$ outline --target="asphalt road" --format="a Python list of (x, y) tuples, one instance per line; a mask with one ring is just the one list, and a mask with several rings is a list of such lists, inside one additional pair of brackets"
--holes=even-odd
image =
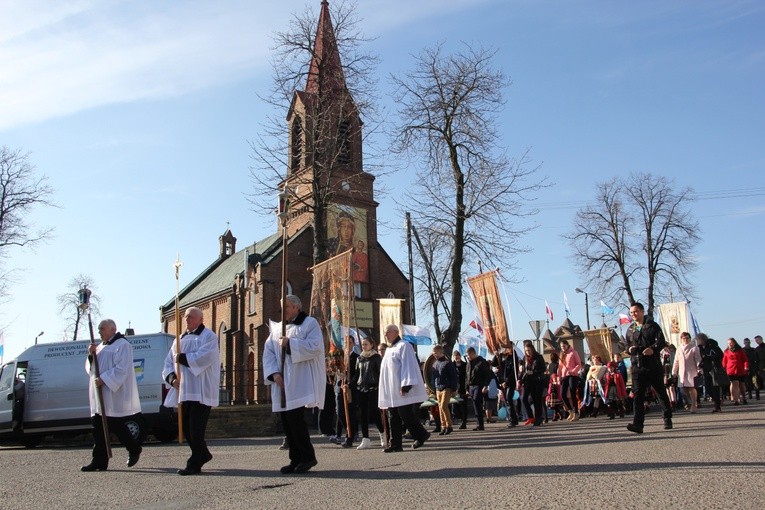
[(528, 426), (508, 430), (504, 424), (489, 424), (484, 432), (458, 431), (448, 436), (435, 436), (420, 450), (386, 454), (378, 448), (364, 451), (346, 450), (328, 442), (327, 438), (313, 436), (319, 465), (305, 475), (280, 475), (277, 469), (288, 462), (286, 452), (277, 450), (281, 438), (247, 438), (210, 441), (214, 458), (199, 476), (179, 477), (175, 471), (184, 465), (188, 450), (185, 446), (148, 444), (137, 467), (125, 467), (126, 452), (118, 444), (108, 472), (81, 473), (78, 467), (89, 462), (89, 448), (45, 445), (34, 449), (0, 447), (0, 508), (5, 510), (39, 508), (50, 510), (73, 508), (209, 509), (248, 508), (383, 509), (406, 508), (560, 508), (564, 509), (645, 508), (760, 509), (765, 498), (765, 400), (745, 406), (725, 407), (723, 413), (711, 415), (709, 405), (695, 415), (684, 412), (676, 413), (674, 430), (664, 431), (659, 412), (648, 413), (644, 435), (635, 436), (624, 429), (629, 419), (586, 418), (576, 423), (558, 422), (535, 428)]

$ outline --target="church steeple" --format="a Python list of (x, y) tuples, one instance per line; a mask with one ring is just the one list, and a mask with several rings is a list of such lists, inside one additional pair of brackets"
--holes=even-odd
[(342, 92), (347, 90), (338, 47), (329, 11), (328, 0), (322, 0), (321, 9), (314, 46), (314, 50), (309, 69), (305, 91), (312, 94), (316, 94), (320, 92)]

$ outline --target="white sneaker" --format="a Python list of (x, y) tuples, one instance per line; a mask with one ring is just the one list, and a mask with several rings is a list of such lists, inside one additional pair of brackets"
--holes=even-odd
[(363, 450), (368, 449), (371, 447), (370, 440), (369, 438), (362, 438), (361, 442), (357, 448), (357, 450)]
[(381, 447), (386, 447), (386, 445), (385, 434), (382, 432), (379, 433), (380, 437), (380, 443)]

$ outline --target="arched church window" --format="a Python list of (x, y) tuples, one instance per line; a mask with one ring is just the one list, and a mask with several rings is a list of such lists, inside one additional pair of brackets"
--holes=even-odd
[(299, 116), (295, 116), (292, 124), (291, 135), (291, 153), (290, 170), (294, 172), (300, 169), (303, 153), (303, 127), (302, 118)]
[(349, 164), (351, 157), (350, 124), (349, 120), (344, 120), (339, 123), (338, 137), (339, 145), (338, 162), (341, 164)]

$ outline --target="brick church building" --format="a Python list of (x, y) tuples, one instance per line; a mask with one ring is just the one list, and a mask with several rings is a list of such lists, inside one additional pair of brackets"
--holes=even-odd
[[(292, 204), (286, 226), (288, 241), (287, 279), (289, 292), (302, 298), (306, 312), (310, 305), (315, 238), (314, 225), (321, 225), (318, 239), (325, 247), (325, 258), (353, 249), (353, 275), (358, 327), (376, 338), (380, 329), (377, 299), (401, 298), (403, 323), (409, 320), (409, 281), (378, 242), (376, 211), (378, 204), (374, 199), (374, 177), (363, 170), (361, 120), (344, 78), (327, 2), (323, 1), (305, 89), (295, 92), (286, 120), (289, 128), (289, 161), (286, 178), (280, 185), (290, 190)], [(269, 320), (280, 321), (282, 254), (282, 230), (275, 219), (275, 233), (237, 251), (236, 238), (229, 229), (219, 237), (219, 257), (180, 292), (180, 312), (192, 306), (202, 308), (205, 324), (219, 336), (222, 368), (221, 403), (265, 403), (270, 401), (270, 394), (262, 379), (262, 351), (269, 332)], [(162, 331), (175, 335), (175, 297), (160, 307)]]

